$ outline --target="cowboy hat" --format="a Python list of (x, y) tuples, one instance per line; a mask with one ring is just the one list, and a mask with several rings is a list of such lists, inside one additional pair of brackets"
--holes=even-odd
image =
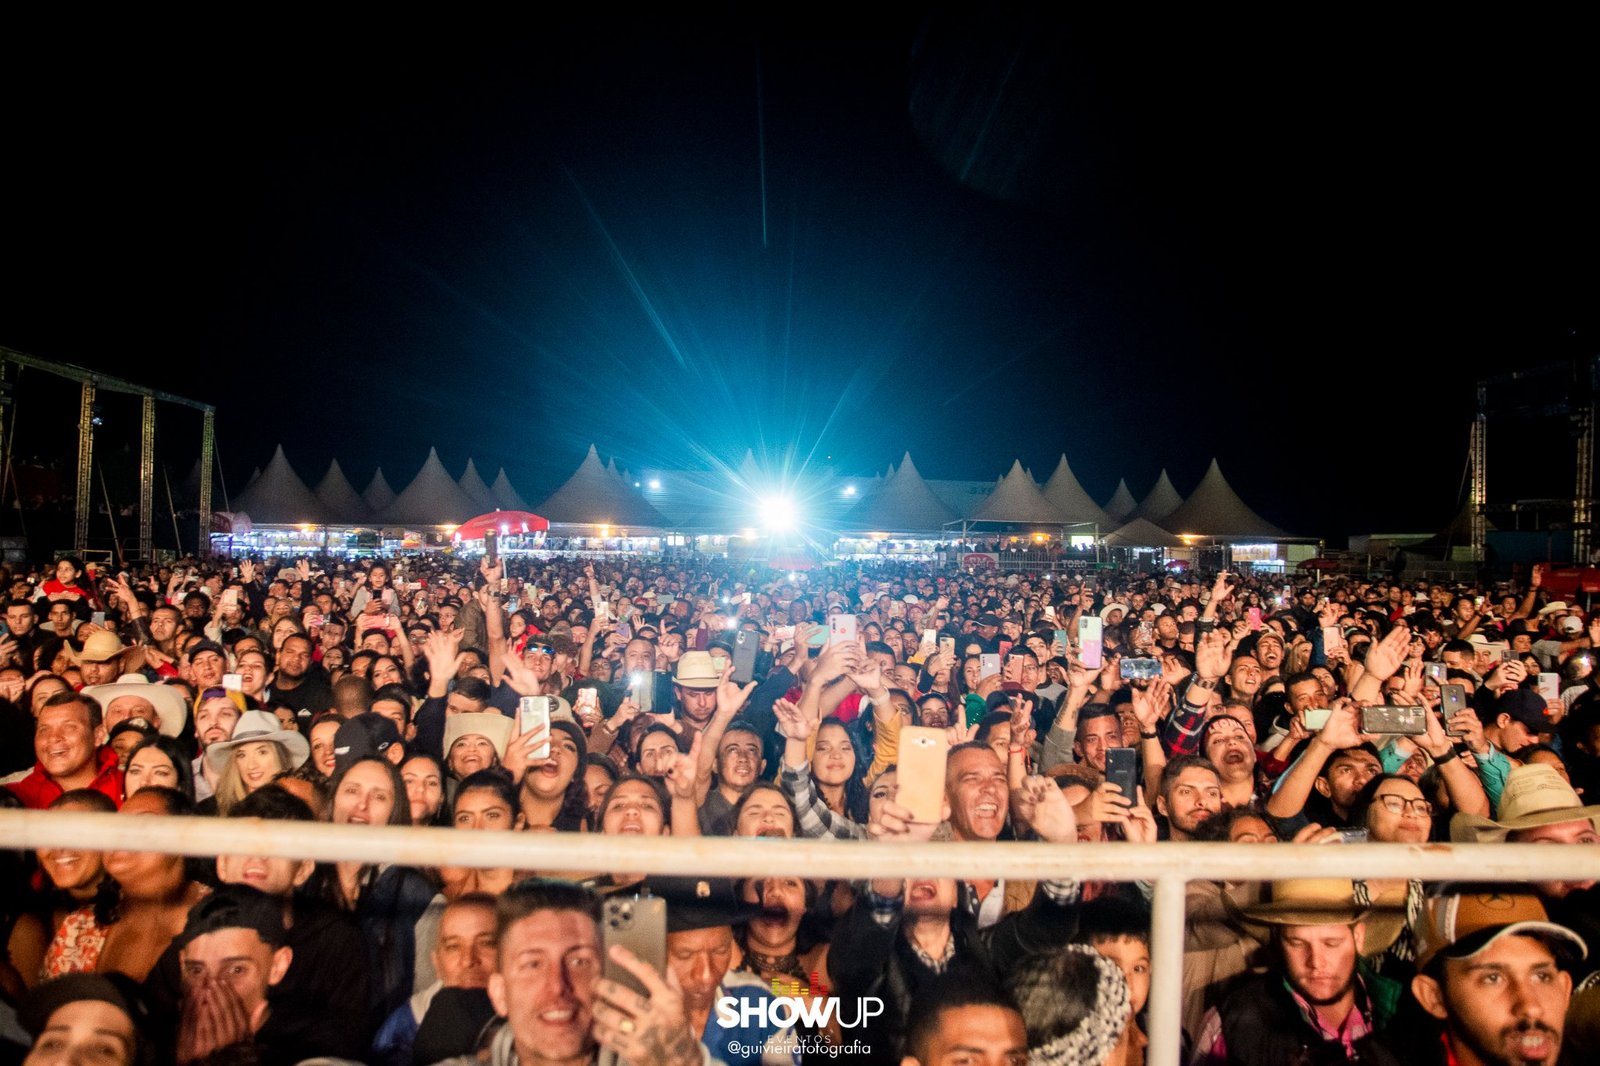
[(188, 719), (188, 707), (182, 693), (174, 687), (151, 683), (140, 673), (120, 675), (118, 682), (84, 687), (82, 694), (95, 699), (103, 709), (109, 709), (113, 702), (122, 698), (132, 697), (144, 700), (154, 708), (157, 718), (157, 727), (162, 735), (174, 737), (181, 733)]
[(220, 772), (224, 769), (233, 750), (246, 743), (265, 742), (276, 744), (283, 749), (293, 768), (302, 765), (310, 755), (308, 740), (297, 731), (284, 728), (276, 715), (265, 711), (253, 710), (243, 713), (236, 724), (229, 740), (211, 744), (204, 753), (207, 764), (212, 770)]
[(1500, 799), (1498, 820), (1459, 812), (1452, 820), (1450, 827), (1452, 841), (1460, 843), (1486, 843), (1503, 842), (1509, 832), (1565, 822), (1588, 820), (1600, 831), (1600, 805), (1583, 806), (1576, 792), (1552, 765), (1530, 763), (1512, 769), (1508, 775)]
[(1272, 881), (1266, 901), (1243, 909), (1242, 916), (1247, 923), (1270, 926), (1304, 926), (1362, 923), (1370, 915), (1370, 908), (1356, 904), (1354, 885), (1350, 879), (1328, 878), (1303, 878)]

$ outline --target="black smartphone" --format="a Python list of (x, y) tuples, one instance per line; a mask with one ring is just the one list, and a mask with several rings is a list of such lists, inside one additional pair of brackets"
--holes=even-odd
[(1461, 731), (1450, 726), (1450, 721), (1453, 716), (1468, 707), (1465, 686), (1455, 683), (1448, 683), (1441, 686), (1440, 714), (1445, 726), (1445, 733), (1450, 736), (1459, 736), (1464, 735)]
[(492, 529), (485, 531), (484, 537), (485, 545), (485, 555), (488, 562), (491, 567), (498, 565), (498, 532)]
[(1121, 794), (1131, 801), (1137, 801), (1137, 754), (1134, 748), (1114, 747), (1106, 749), (1106, 781), (1119, 787)]
[(759, 638), (757, 633), (742, 630), (736, 634), (734, 644), (732, 681), (745, 685), (754, 679), (754, 671), (757, 654), (759, 650)]

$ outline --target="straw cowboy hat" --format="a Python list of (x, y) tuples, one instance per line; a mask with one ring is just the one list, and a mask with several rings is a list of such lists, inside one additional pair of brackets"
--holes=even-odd
[(1405, 926), (1406, 912), (1403, 894), (1397, 901), (1385, 898), (1364, 906), (1357, 902), (1355, 883), (1349, 879), (1327, 878), (1307, 878), (1275, 881), (1261, 887), (1267, 889), (1261, 902), (1249, 903), (1251, 884), (1224, 886), (1221, 896), (1225, 911), (1256, 939), (1267, 942), (1273, 926), (1360, 925), (1365, 927), (1362, 954), (1368, 956), (1380, 954), (1395, 942)]
[(1600, 829), (1600, 805), (1584, 806), (1572, 787), (1553, 766), (1545, 764), (1527, 764), (1512, 769), (1507, 776), (1499, 807), (1499, 819), (1494, 819), (1462, 813), (1455, 815), (1451, 822), (1451, 841), (1461, 843), (1486, 843), (1503, 842), (1511, 831), (1586, 819)]

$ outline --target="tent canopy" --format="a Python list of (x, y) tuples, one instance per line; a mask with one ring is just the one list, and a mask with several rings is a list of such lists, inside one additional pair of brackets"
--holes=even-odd
[(1093, 523), (1101, 532), (1110, 529), (1117, 523), (1089, 496), (1073, 473), (1063, 453), (1042, 492), (1043, 497), (1070, 521), (1076, 523)]
[(1102, 538), (1107, 546), (1114, 547), (1177, 548), (1185, 545), (1181, 538), (1157, 526), (1148, 520), (1136, 518)]
[(362, 497), (367, 506), (369, 513), (380, 514), (395, 501), (395, 494), (386, 480), (380, 466), (375, 472), (373, 477), (366, 490), (362, 493)]
[(1019, 460), (1015, 460), (1009, 473), (999, 481), (994, 490), (969, 518), (974, 522), (1006, 523), (1061, 526), (1076, 523), (1063, 514), (1043, 496), (1038, 487), (1027, 474)]
[(908, 452), (896, 471), (863, 498), (844, 516), (843, 525), (854, 530), (893, 532), (938, 532), (958, 517), (954, 511), (942, 503), (922, 479)]
[(347, 479), (337, 459), (333, 459), (327, 472), (314, 490), (314, 494), (323, 505), (327, 522), (341, 524), (357, 524), (366, 520), (369, 513), (369, 508)]
[(1220, 538), (1273, 540), (1287, 538), (1288, 534), (1263, 519), (1246, 505), (1223, 476), (1214, 458), (1204, 477), (1185, 503), (1166, 516), (1160, 525), (1179, 534)]
[(444, 468), (434, 448), (430, 448), (427, 459), (413, 480), (379, 516), (385, 525), (434, 526), (457, 524), (481, 511)]
[(1142, 518), (1157, 523), (1176, 510), (1184, 503), (1183, 499), (1177, 492), (1170, 479), (1166, 470), (1162, 469), (1157, 481), (1148, 494), (1131, 513), (1131, 517)]
[(231, 501), (233, 513), (246, 512), (256, 525), (323, 524), (326, 520), (326, 507), (311, 491), (290, 466), (280, 444), (260, 477)]
[(1119, 479), (1116, 490), (1110, 500), (1105, 504), (1104, 509), (1115, 522), (1122, 522), (1136, 509), (1137, 503), (1128, 488), (1125, 479)]
[(464, 472), (457, 484), (466, 495), (480, 510), (487, 511), (495, 509), (498, 505), (489, 487), (485, 484), (478, 471), (473, 460), (469, 458)]
[(665, 529), (669, 523), (645, 500), (625, 490), (619, 478), (608, 473), (600, 461), (592, 443), (581, 464), (568, 480), (535, 509), (552, 523), (583, 525), (605, 525)]
[(531, 509), (527, 503), (510, 483), (503, 466), (498, 472), (497, 476), (490, 488), (491, 493), (496, 507), (503, 510), (527, 511)]

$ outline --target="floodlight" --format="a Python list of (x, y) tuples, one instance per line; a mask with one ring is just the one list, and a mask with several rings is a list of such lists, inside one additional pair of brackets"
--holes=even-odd
[(797, 519), (796, 509), (792, 500), (783, 496), (771, 496), (760, 501), (759, 514), (763, 525), (769, 532), (783, 532), (791, 529), (796, 525)]

